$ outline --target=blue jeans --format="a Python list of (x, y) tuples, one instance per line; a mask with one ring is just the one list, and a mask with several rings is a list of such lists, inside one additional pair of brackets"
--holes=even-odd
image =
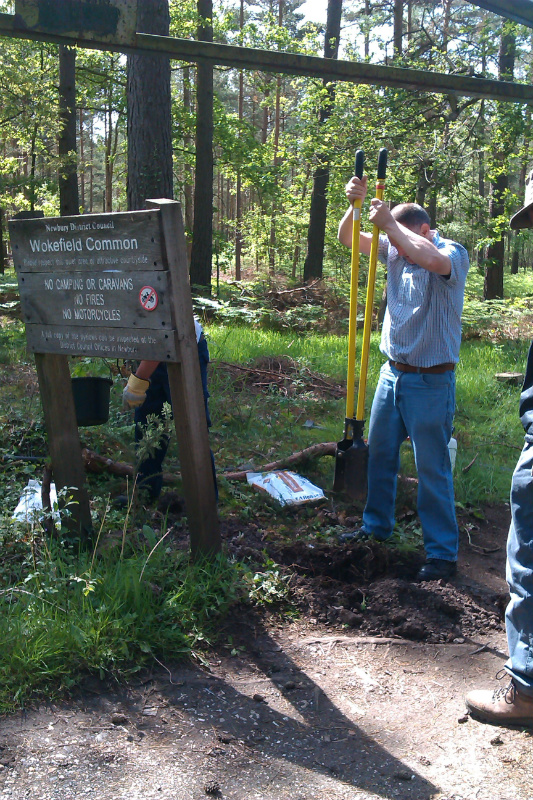
[(456, 561), (458, 546), (458, 528), (455, 513), (453, 479), (448, 447), (455, 407), (455, 374), (452, 370), (439, 374), (402, 373), (387, 362), (382, 367), (372, 406), (369, 428), (368, 496), (363, 516), (363, 529), (383, 541), (392, 535), (395, 523), (395, 507), (397, 476), (400, 465), (400, 445), (409, 436), (412, 444), (418, 477), (418, 491), (417, 506), (422, 528), (427, 557)]
[[(144, 404), (135, 410), (135, 441), (140, 442), (143, 437), (148, 415), (155, 415), (162, 417), (164, 403), (172, 404), (166, 363), (160, 363), (152, 375)], [(146, 457), (140, 464), (138, 469), (137, 488), (147, 490), (150, 502), (156, 501), (161, 492), (163, 483), (162, 465), (168, 449), (169, 439), (165, 435), (160, 441), (158, 446), (153, 455)], [(198, 343), (198, 352), (201, 378), (207, 425), (211, 427), (208, 405), (209, 394), (207, 384), (207, 366), (209, 362), (209, 353), (206, 339), (202, 335)], [(211, 460), (216, 494), (218, 499), (218, 491), (213, 454), (211, 451)]]
[(533, 475), (533, 444), (527, 440), (513, 474), (511, 490), (511, 511), (512, 517), (507, 546), (507, 572), (506, 576), (510, 591), (510, 600), (506, 610), (506, 630), (510, 657), (505, 667), (515, 681), (519, 689), (533, 696)]

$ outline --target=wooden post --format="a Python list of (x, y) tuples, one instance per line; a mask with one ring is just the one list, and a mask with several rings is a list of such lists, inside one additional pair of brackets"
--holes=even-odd
[(216, 553), (221, 549), (221, 543), (215, 489), (202, 389), (188, 272), (186, 243), (180, 205), (176, 200), (147, 200), (147, 207), (160, 209), (167, 264), (170, 273), (171, 299), (171, 311), (175, 330), (176, 349), (179, 354), (180, 363), (168, 363), (168, 371), (179, 451), (181, 470), (190, 534), (192, 555)]
[(62, 355), (35, 353), (35, 358), (49, 447), (56, 490), (71, 487), (74, 503), (69, 509), (71, 514), (63, 518), (63, 527), (72, 535), (87, 539), (91, 532), (92, 527), (88, 494), (85, 488), (85, 475), (75, 411), (70, 374), (67, 357)]

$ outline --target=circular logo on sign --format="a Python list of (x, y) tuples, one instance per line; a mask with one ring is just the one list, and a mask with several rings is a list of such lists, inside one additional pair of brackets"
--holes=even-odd
[(158, 305), (159, 300), (158, 295), (156, 291), (153, 287), (149, 286), (144, 286), (140, 291), (139, 297), (141, 305), (144, 309), (148, 311), (152, 311), (156, 309)]

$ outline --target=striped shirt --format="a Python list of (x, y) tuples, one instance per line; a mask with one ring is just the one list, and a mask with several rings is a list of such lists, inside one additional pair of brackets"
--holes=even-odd
[(465, 283), (469, 267), (469, 259), (466, 249), (461, 245), (443, 238), (435, 230), (433, 240), (435, 246), (449, 256), (451, 263), (451, 274), (446, 277), (410, 263), (398, 255), (396, 248), (390, 244), (387, 236), (379, 235), (379, 259), (387, 265), (387, 307), (383, 325), (380, 350), (390, 359), (418, 367), (430, 367), (438, 364), (458, 362), (461, 337), (461, 315), (463, 307)]

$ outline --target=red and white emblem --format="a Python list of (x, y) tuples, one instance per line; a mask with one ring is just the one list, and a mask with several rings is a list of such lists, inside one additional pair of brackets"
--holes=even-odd
[(158, 305), (159, 300), (158, 295), (156, 291), (153, 287), (149, 286), (144, 286), (140, 291), (139, 295), (139, 299), (142, 307), (147, 311), (152, 311), (156, 309)]

